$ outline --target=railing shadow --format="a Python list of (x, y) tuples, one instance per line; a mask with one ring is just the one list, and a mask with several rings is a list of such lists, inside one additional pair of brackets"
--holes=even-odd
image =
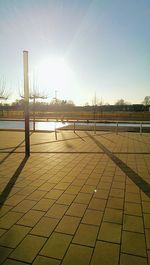
[[(25, 142), (25, 139), (22, 141), (17, 146), (14, 147), (11, 147), (9, 149), (12, 149), (8, 154), (9, 154), (0, 161), (0, 166), (13, 153), (16, 151), (16, 149), (18, 149), (19, 147), (21, 147), (21, 145), (22, 145), (22, 147), (24, 147), (24, 145), (22, 145)], [(33, 132), (30, 133), (30, 137), (33, 134)], [(0, 149), (0, 150), (5, 150), (5, 149)], [(8, 149), (8, 148), (5, 148)], [(12, 148), (13, 148), (13, 149)]]
[(4, 189), (0, 196), (0, 208), (2, 207), (10, 193), (18, 178), (26, 163), (29, 157), (27, 156), (26, 155), (20, 164), (11, 178)]
[(137, 173), (124, 162), (116, 156), (108, 149), (99, 141), (94, 137), (88, 133), (86, 134), (99, 146), (110, 159), (125, 173), (133, 182), (135, 184), (150, 198), (150, 184), (147, 182)]

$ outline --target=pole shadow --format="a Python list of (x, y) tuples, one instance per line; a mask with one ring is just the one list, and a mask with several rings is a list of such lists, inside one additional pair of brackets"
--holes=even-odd
[(124, 172), (133, 182), (135, 184), (150, 198), (150, 184), (147, 182), (138, 174), (124, 162), (116, 156), (109, 150), (99, 141), (94, 137), (87, 132), (87, 135), (94, 141), (97, 146), (101, 148), (108, 157)]
[(0, 196), (0, 208), (2, 207), (10, 193), (17, 180), (25, 165), (29, 157), (27, 156), (26, 155), (20, 164), (11, 178), (4, 189)]
[[(25, 142), (25, 139), (22, 141), (17, 146), (9, 148), (9, 149), (12, 149), (12, 150), (8, 153), (9, 154), (0, 161), (0, 166), (11, 154), (14, 153), (19, 147), (25, 147), (24, 145), (22, 145)], [(30, 133), (30, 137), (33, 134), (33, 132)], [(1, 148), (0, 150), (2, 150)], [(8, 149), (6, 148), (6, 149)], [(21, 145), (22, 145), (22, 146)], [(13, 148), (13, 149), (12, 148)]]

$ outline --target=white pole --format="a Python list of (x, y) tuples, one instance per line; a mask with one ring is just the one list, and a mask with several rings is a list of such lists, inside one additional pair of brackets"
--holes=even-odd
[(118, 136), (118, 121), (116, 124), (117, 127), (116, 128), (116, 133)]
[(57, 135), (56, 124), (56, 120), (55, 122), (55, 138), (57, 141)]
[(24, 94), (25, 108), (24, 113), (25, 111), (25, 150), (26, 156), (30, 156), (30, 146), (29, 129), (30, 131), (29, 126), (29, 86), (28, 69), (28, 51), (23, 51), (23, 56), (24, 72)]
[(140, 135), (142, 135), (142, 121), (140, 124)]
[(96, 121), (94, 124), (94, 132), (96, 135)]

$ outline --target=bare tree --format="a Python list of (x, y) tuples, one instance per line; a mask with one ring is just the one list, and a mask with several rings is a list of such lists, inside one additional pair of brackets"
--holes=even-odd
[[(30, 88), (29, 95), (29, 99), (33, 100), (33, 131), (35, 131), (35, 118), (36, 120), (35, 113), (35, 108), (36, 100), (39, 99), (47, 99), (48, 95), (47, 97), (46, 93), (40, 91), (38, 83), (37, 78), (36, 79), (34, 74), (33, 76), (33, 80), (31, 81), (30, 79), (29, 84), (30, 82), (29, 86)], [(21, 92), (18, 93), (20, 93), (20, 97), (24, 99), (24, 94), (23, 96)]]
[(115, 105), (124, 106), (122, 105), (127, 105), (129, 103), (125, 102), (125, 100), (124, 99), (120, 99), (116, 101), (118, 102), (115, 103)]
[[(0, 81), (0, 100), (3, 101), (7, 100), (8, 98), (8, 92), (6, 88), (6, 80), (3, 78), (1, 78)], [(2, 102), (1, 104), (1, 108), (2, 118), (4, 116), (4, 112)]]
[(0, 99), (4, 99), (4, 100), (8, 99), (8, 93), (6, 89), (6, 80), (3, 78), (1, 78), (0, 81)]
[(103, 100), (101, 96), (101, 100), (100, 100), (98, 105), (100, 106), (101, 120), (102, 118), (103, 108), (104, 102), (103, 104)]
[(150, 105), (150, 96), (145, 96), (144, 101), (142, 103), (147, 106)]

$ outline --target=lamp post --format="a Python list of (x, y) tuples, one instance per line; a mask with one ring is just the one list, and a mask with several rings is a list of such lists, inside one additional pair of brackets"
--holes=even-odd
[(25, 120), (25, 152), (26, 156), (30, 156), (30, 146), (29, 129), (29, 86), (28, 69), (28, 51), (23, 51), (23, 56), (24, 72), (24, 104)]

